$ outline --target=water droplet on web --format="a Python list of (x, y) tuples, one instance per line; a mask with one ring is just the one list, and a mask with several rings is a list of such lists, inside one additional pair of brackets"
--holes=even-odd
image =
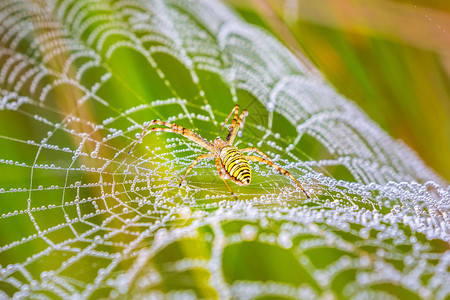
[(292, 240), (290, 234), (284, 231), (280, 233), (277, 239), (278, 244), (282, 247), (287, 249), (292, 247)]
[(246, 225), (242, 227), (241, 232), (241, 236), (244, 241), (251, 241), (255, 239), (258, 231), (256, 226), (250, 225)]

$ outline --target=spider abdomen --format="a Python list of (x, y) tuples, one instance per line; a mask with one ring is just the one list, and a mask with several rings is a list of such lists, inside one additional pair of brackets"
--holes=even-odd
[(233, 146), (226, 146), (222, 148), (220, 154), (220, 158), (223, 166), (227, 174), (231, 180), (240, 185), (246, 185), (250, 184), (251, 178), (251, 171), (250, 166), (247, 160), (237, 148)]

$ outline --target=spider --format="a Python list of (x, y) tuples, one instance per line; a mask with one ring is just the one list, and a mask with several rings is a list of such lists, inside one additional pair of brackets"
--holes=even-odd
[[(179, 184), (180, 187), (187, 175), (200, 160), (213, 157), (220, 177), (223, 181), (230, 193), (237, 199), (237, 197), (233, 192), (226, 179), (230, 179), (237, 184), (243, 186), (249, 185), (251, 180), (251, 170), (248, 160), (265, 163), (274, 168), (281, 174), (286, 176), (293, 180), (302, 190), (306, 197), (311, 198), (302, 186), (289, 172), (273, 163), (268, 156), (258, 149), (253, 147), (239, 149), (232, 145), (242, 123), (242, 130), (245, 123), (245, 118), (248, 114), (248, 110), (243, 110), (239, 116), (239, 105), (235, 105), (228, 117), (226, 119), (219, 133), (219, 136), (230, 117), (234, 114), (231, 125), (228, 128), (228, 133), (225, 141), (218, 137), (211, 143), (196, 133), (190, 130), (177, 125), (157, 120), (151, 121), (144, 129), (141, 134), (139, 139), (134, 143), (128, 154), (130, 154), (136, 144), (148, 134), (153, 131), (170, 132), (179, 134), (198, 144), (209, 151), (210, 153), (204, 154), (197, 157), (194, 162), (190, 165)], [(242, 153), (254, 151), (263, 157), (242, 154)], [(162, 125), (170, 128), (161, 128), (157, 127), (147, 130), (151, 125)]]

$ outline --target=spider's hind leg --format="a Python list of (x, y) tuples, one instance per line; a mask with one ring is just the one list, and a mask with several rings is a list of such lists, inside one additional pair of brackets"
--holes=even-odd
[(249, 152), (253, 151), (259, 154), (265, 158), (266, 159), (270, 161), (271, 161), (270, 157), (257, 148), (253, 147), (247, 147), (249, 148), (240, 149), (239, 151), (242, 153)]
[(310, 199), (310, 197), (309, 195), (303, 187), (298, 181), (295, 177), (294, 177), (287, 171), (279, 166), (275, 164), (271, 161), (257, 156), (244, 156), (244, 158), (249, 160), (261, 162), (267, 164), (272, 167), (276, 169), (279, 173), (288, 177), (294, 181), (301, 189), (308, 199)]
[(207, 158), (213, 158), (214, 156), (214, 155), (210, 153), (206, 153), (208, 154), (201, 155), (197, 157), (195, 161), (191, 164), (185, 173), (182, 179), (179, 184), (180, 187), (182, 183), (185, 179), (188, 174), (197, 163), (201, 160)]
[(219, 176), (223, 181), (229, 191), (236, 200), (238, 200), (238, 197), (236, 196), (227, 182), (223, 173), (223, 172), (220, 160), (218, 157), (215, 161), (217, 169), (219, 173)]

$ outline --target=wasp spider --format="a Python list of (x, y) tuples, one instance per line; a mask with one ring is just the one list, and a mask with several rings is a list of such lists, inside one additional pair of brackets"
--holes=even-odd
[[(198, 156), (194, 162), (189, 166), (180, 183), (180, 186), (190, 171), (200, 160), (208, 158), (214, 158), (219, 175), (232, 195), (237, 199), (226, 179), (230, 179), (238, 185), (249, 185), (251, 180), (251, 169), (248, 160), (265, 163), (276, 169), (282, 174), (293, 180), (302, 190), (305, 195), (309, 198), (311, 198), (302, 186), (289, 172), (273, 163), (268, 156), (258, 149), (253, 147), (239, 149), (232, 145), (242, 123), (242, 129), (245, 122), (245, 118), (248, 114), (246, 109), (238, 116), (239, 108), (237, 104), (226, 119), (221, 129), (220, 133), (231, 116), (234, 115), (231, 125), (228, 129), (228, 133), (225, 141), (218, 137), (212, 142), (206, 140), (194, 132), (190, 130), (177, 125), (157, 120), (151, 121), (144, 129), (141, 134), (139, 139), (135, 142), (128, 153), (130, 153), (139, 141), (150, 132), (158, 131), (165, 132), (171, 132), (179, 134), (198, 144), (211, 152)], [(244, 155), (244, 153), (253, 151), (262, 156)], [(169, 128), (159, 128), (159, 127), (148, 129), (151, 125), (161, 125)]]

